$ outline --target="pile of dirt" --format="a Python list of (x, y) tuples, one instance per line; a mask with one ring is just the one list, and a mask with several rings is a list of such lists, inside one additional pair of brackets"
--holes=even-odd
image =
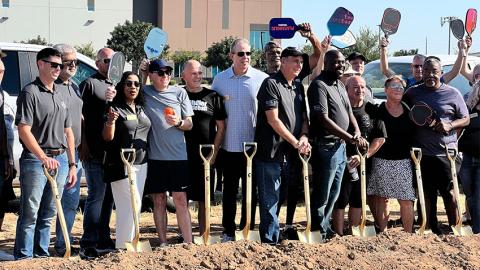
[(76, 257), (70, 260), (59, 258), (38, 259), (22, 261), (0, 263), (0, 268), (6, 270), (29, 269), (60, 269), (64, 270), (73, 269), (119, 269), (123, 270), (136, 269), (480, 269), (480, 236), (459, 237), (448, 235), (443, 236), (429, 235), (419, 236), (402, 232), (400, 228), (395, 228), (372, 238), (361, 239), (352, 236), (338, 237), (324, 244), (306, 244), (296, 241), (284, 241), (278, 245), (273, 246), (247, 241), (242, 241), (204, 246), (181, 244), (160, 248), (156, 247), (153, 253), (131, 253), (123, 251), (112, 253), (92, 261), (84, 261)]

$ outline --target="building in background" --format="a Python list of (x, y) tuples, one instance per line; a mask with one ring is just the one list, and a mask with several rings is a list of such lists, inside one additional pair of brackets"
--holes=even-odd
[[(46, 39), (48, 43), (54, 44), (59, 43), (67, 43), (75, 45), (79, 45), (86, 44), (91, 42), (94, 48), (98, 49), (105, 46), (108, 38), (110, 38), (110, 33), (117, 24), (122, 24), (127, 20), (132, 21), (133, 11), (133, 0), (0, 0), (0, 41), (7, 42), (21, 41), (38, 37), (39, 36)], [(143, 2), (143, 0), (137, 0), (134, 2)]]
[(268, 24), (272, 17), (281, 17), (282, 1), (278, 0), (143, 0), (133, 2), (133, 19), (149, 22), (161, 28), (168, 33), (170, 51), (186, 50), (203, 52), (215, 42), (219, 41), (228, 36), (239, 37), (249, 39), (253, 48), (260, 49), (270, 40)]

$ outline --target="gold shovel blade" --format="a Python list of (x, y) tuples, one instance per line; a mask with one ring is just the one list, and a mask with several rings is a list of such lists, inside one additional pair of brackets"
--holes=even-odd
[(126, 242), (125, 245), (127, 251), (134, 252), (152, 252), (152, 249), (150, 244), (148, 240), (144, 241), (139, 241), (135, 244), (131, 242)]
[(472, 226), (453, 226), (451, 227), (454, 234), (455, 235), (464, 236), (468, 236), (473, 235), (473, 231), (471, 227)]
[(362, 237), (374, 237), (376, 236), (376, 232), (374, 226), (365, 226), (362, 228), (359, 226), (353, 226), (352, 229), (352, 234), (353, 236)]
[(297, 232), (299, 239), (299, 241), (306, 243), (312, 244), (313, 243), (323, 243), (324, 241), (322, 236), (320, 233), (320, 231), (302, 231), (304, 232), (299, 231)]
[(207, 237), (204, 235), (201, 236), (195, 236), (194, 239), (194, 243), (198, 245), (209, 245), (216, 244), (221, 242), (221, 240), (219, 236), (214, 236), (210, 235)]
[(261, 240), (260, 235), (258, 231), (250, 230), (249, 230), (246, 232), (245, 233), (243, 229), (242, 231), (236, 231), (235, 234), (235, 239), (236, 241), (241, 240), (245, 240), (261, 242)]

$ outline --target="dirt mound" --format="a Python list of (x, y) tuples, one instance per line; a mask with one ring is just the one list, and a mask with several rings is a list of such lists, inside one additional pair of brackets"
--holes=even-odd
[(36, 259), (32, 260), (0, 263), (0, 268), (7, 270), (26, 269), (90, 269), (119, 269), (123, 270), (138, 269), (480, 269), (480, 236), (465, 237), (428, 235), (422, 236), (413, 235), (402, 232), (398, 227), (374, 238), (362, 239), (351, 236), (338, 237), (325, 244), (306, 244), (296, 241), (285, 241), (276, 246), (265, 245), (254, 242), (244, 241), (232, 242), (207, 246), (203, 246), (180, 244), (156, 249), (151, 253), (130, 253), (122, 251), (110, 254), (92, 261), (82, 261), (77, 257), (71, 260), (65, 260), (61, 258)]

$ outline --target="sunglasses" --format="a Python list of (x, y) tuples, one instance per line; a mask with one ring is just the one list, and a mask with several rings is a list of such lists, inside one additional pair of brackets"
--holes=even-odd
[(140, 86), (140, 82), (138, 81), (132, 81), (128, 80), (130, 81), (125, 81), (125, 85), (128, 87), (138, 87)]
[(404, 91), (404, 87), (401, 84), (395, 83), (391, 84), (387, 87), (390, 89), (398, 91)]
[(422, 65), (413, 65), (414, 68), (421, 68), (424, 66)]
[(249, 51), (245, 52), (241, 51), (243, 52), (239, 52), (235, 53), (238, 57), (242, 57), (246, 55), (246, 56), (250, 56), (251, 54), (251, 52)]
[(68, 60), (63, 62), (63, 65), (66, 66), (70, 67), (77, 66), (78, 66), (79, 60), (77, 59), (73, 59), (75, 60)]
[(44, 59), (40, 60), (47, 63), (50, 63), (50, 67), (54, 69), (58, 68), (63, 69), (64, 67), (64, 65), (60, 63), (53, 62), (46, 60), (42, 60)]
[(172, 72), (171, 70), (160, 70), (155, 72), (157, 73), (157, 74), (162, 77), (163, 76), (169, 76), (173, 73)]
[(111, 59), (110, 58), (106, 58), (104, 59), (98, 60), (101, 61), (105, 64), (109, 64), (111, 61)]

